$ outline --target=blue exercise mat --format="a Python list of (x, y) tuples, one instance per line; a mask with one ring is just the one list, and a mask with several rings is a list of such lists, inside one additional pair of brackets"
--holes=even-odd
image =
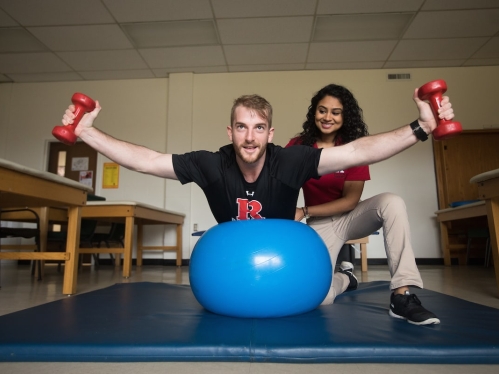
[(225, 317), (207, 312), (195, 300), (189, 286), (154, 283), (139, 283), (119, 284), (99, 290), (70, 297), (0, 317), (0, 361), (115, 362), (166, 361), (217, 361), (327, 363), (499, 363), (499, 310), (427, 290), (418, 290), (418, 296), (424, 304), (438, 315), (442, 322), (438, 325), (416, 326), (388, 316), (389, 282), (360, 283), (359, 289), (339, 296), (333, 305), (320, 307), (311, 312), (291, 317), (268, 319), (248, 319)]

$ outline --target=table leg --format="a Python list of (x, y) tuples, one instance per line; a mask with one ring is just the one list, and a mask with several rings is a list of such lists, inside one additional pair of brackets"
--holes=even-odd
[(176, 255), (176, 266), (182, 266), (182, 229), (183, 225), (182, 224), (178, 224), (176, 230), (176, 242), (177, 246)]
[(128, 278), (131, 276), (131, 265), (132, 261), (133, 243), (134, 217), (126, 217), (125, 224), (124, 248), (124, 258), (123, 273), (123, 277)]
[[(39, 217), (40, 221), (39, 223), (40, 237), (40, 241), (39, 246), (42, 253), (47, 251), (47, 242), (49, 227), (49, 207), (41, 207), (39, 213)], [(35, 276), (42, 280), (44, 273), (44, 267), (45, 261), (40, 260), (40, 266), (35, 266)]]
[(494, 197), (496, 198), (488, 199), (486, 201), (488, 222), (490, 235), (491, 247), (493, 255), (493, 261), (495, 270), (496, 280), (497, 286), (499, 291), (499, 238), (498, 234), (499, 230), (499, 197)]
[(136, 262), (137, 266), (142, 266), (143, 248), (143, 226), (142, 224), (138, 224), (137, 231), (137, 257)]
[(444, 222), (440, 222), (441, 240), (441, 245), (443, 253), (444, 263), (446, 266), (450, 266), (451, 264), (450, 249), (449, 245), (448, 228), (446, 223)]
[(67, 236), (66, 251), (69, 255), (69, 259), (66, 261), (64, 269), (63, 294), (70, 295), (76, 293), (79, 250), (80, 227), (81, 217), (81, 207), (70, 207), (68, 210), (68, 223)]

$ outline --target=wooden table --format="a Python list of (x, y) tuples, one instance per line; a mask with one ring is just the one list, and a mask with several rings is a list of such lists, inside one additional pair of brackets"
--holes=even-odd
[(453, 208), (443, 209), (435, 212), (435, 213), (440, 224), (441, 240), (441, 244), (444, 260), (444, 264), (450, 266), (451, 264), (451, 250), (454, 249), (461, 248), (461, 245), (456, 245), (450, 244), (449, 238), (448, 227), (453, 221), (469, 218), (478, 217), (487, 215), (485, 203), (484, 201), (479, 201), (474, 203), (468, 204)]
[[(88, 193), (92, 191), (90, 187), (54, 174), (32, 169), (0, 158), (0, 209), (26, 207), (35, 207), (40, 208), (40, 225), (48, 225), (48, 207), (60, 207), (67, 208), (68, 228), (66, 251), (62, 253), (50, 253), (41, 251), (37, 252), (0, 252), (0, 259), (21, 260), (60, 260), (65, 261), (65, 265), (63, 285), (63, 294), (70, 295), (76, 293), (77, 277), (78, 241), (79, 237), (81, 209), (86, 203)], [(41, 243), (46, 242), (46, 237), (41, 237)], [(46, 233), (48, 228), (41, 227)]]
[[(86, 206), (82, 208), (81, 218), (87, 218), (96, 219), (100, 221), (121, 222), (125, 223), (125, 227), (124, 248), (80, 248), (78, 253), (113, 253), (118, 255), (123, 254), (124, 259), (123, 272), (123, 277), (130, 277), (131, 273), (133, 241), (133, 233), (134, 225), (138, 225), (137, 238), (137, 266), (142, 266), (142, 255), (144, 250), (176, 251), (176, 265), (181, 267), (182, 261), (182, 230), (185, 214), (171, 211), (138, 202), (128, 201), (89, 201)], [(143, 225), (157, 225), (176, 224), (176, 244), (173, 246), (143, 246)]]
[(477, 183), (478, 186), (479, 198), (484, 200), (486, 207), (490, 238), (497, 285), (499, 290), (499, 239), (498, 235), (499, 229), (499, 169), (495, 169), (478, 175), (471, 178), (470, 183)]

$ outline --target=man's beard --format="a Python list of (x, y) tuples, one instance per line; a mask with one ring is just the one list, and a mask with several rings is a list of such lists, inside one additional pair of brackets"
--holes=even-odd
[(264, 147), (259, 147), (259, 149), (258, 153), (249, 155), (243, 151), (243, 146), (236, 146), (235, 149), (237, 155), (243, 162), (247, 164), (251, 164), (257, 162), (264, 155), (266, 148)]

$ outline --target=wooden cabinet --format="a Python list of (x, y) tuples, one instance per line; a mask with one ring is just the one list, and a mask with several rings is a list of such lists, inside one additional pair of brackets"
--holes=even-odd
[[(439, 210), (447, 209), (452, 202), (475, 200), (479, 198), (477, 183), (469, 183), (472, 177), (487, 171), (499, 168), (499, 129), (491, 129), (489, 130), (471, 130), (463, 131), (460, 135), (448, 140), (438, 141), (433, 141), (433, 145), (437, 186)], [(467, 244), (470, 231), (487, 227), (487, 221), (486, 214), (469, 218), (451, 220), (441, 223), (442, 246), (447, 248), (442, 248), (446, 264), (450, 264), (451, 259), (458, 257), (460, 265), (466, 263)], [(470, 252), (471, 261), (475, 258), (483, 258), (486, 241), (482, 240), (474, 240)]]
[(487, 171), (499, 168), (499, 129), (493, 129), (489, 130), (471, 130), (463, 131), (459, 136), (446, 140), (433, 142), (439, 209), (444, 209), (449, 207), (449, 203), (459, 201), (478, 199), (478, 192), (476, 184), (470, 184), (470, 179), (474, 176)]

